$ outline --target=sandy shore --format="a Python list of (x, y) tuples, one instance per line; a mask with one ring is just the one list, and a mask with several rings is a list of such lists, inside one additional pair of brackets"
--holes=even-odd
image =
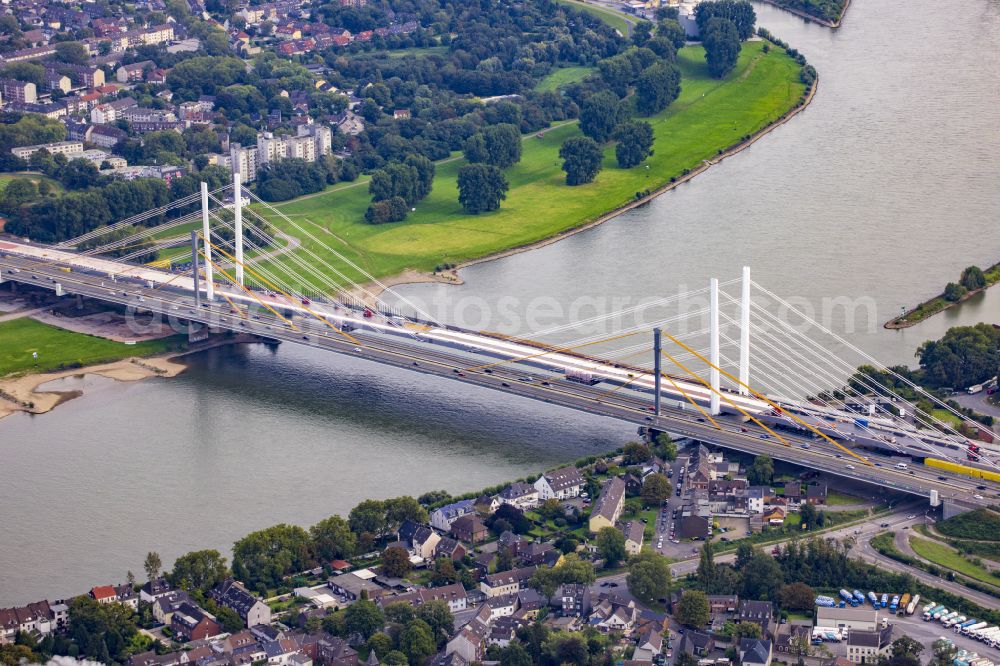
[(47, 413), (65, 401), (80, 396), (80, 391), (52, 391), (38, 390), (40, 386), (52, 381), (64, 378), (92, 374), (120, 381), (136, 381), (154, 376), (173, 377), (186, 369), (185, 365), (175, 361), (170, 357), (132, 358), (106, 364), (56, 372), (25, 375), (0, 381), (0, 418), (21, 411), (36, 414)]
[(595, 219), (583, 223), (536, 242), (512, 248), (464, 262), (452, 269), (436, 273), (427, 273), (413, 269), (364, 285), (362, 289), (354, 290), (354, 294), (361, 298), (379, 294), (387, 288), (407, 284), (425, 283), (464, 284), (457, 271), (478, 264), (497, 260), (516, 254), (543, 247), (602, 224), (628, 211), (648, 203), (660, 195), (684, 184), (725, 159), (741, 152), (772, 131), (786, 123), (808, 107), (812, 101), (820, 83), (818, 77), (807, 92), (803, 103), (793, 108), (772, 123), (723, 153), (706, 160), (686, 174), (652, 191), (644, 197), (629, 202)]

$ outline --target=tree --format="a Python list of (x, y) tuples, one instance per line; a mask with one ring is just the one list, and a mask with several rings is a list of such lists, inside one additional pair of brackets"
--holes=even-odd
[(376, 201), (369, 205), (364, 216), (367, 224), (382, 224), (396, 222), (404, 220), (407, 216), (410, 209), (405, 199), (399, 196), (395, 196), (385, 200)]
[(807, 610), (812, 609), (815, 603), (815, 594), (812, 588), (801, 582), (795, 582), (782, 587), (779, 592), (779, 597), (781, 602), (782, 608), (794, 610)]
[(218, 605), (213, 609), (215, 615), (223, 629), (230, 633), (235, 633), (240, 631), (244, 626), (243, 620), (235, 610), (227, 606), (222, 605)]
[(565, 141), (560, 148), (559, 155), (563, 160), (562, 168), (566, 173), (566, 184), (572, 186), (580, 185), (592, 182), (600, 171), (602, 166), (603, 152), (597, 142), (588, 137), (574, 137)]
[(702, 38), (705, 51), (705, 57), (710, 72), (714, 78), (722, 78), (734, 68), (740, 53), (741, 45), (736, 26), (729, 19), (714, 17), (708, 20), (706, 27), (702, 32)]
[(144, 569), (147, 575), (147, 580), (152, 581), (159, 578), (159, 574), (162, 567), (162, 562), (159, 554), (154, 551), (148, 552), (144, 562)]
[(944, 298), (949, 301), (954, 302), (958, 301), (968, 293), (968, 289), (958, 283), (948, 282), (944, 291)]
[(534, 663), (531, 657), (522, 645), (518, 642), (512, 642), (500, 650), (499, 660), (500, 666), (533, 666)]
[(680, 72), (673, 64), (659, 62), (645, 69), (639, 77), (636, 86), (637, 109), (642, 114), (651, 115), (666, 109), (678, 96), (680, 92)]
[(311, 568), (314, 564), (311, 551), (311, 540), (308, 533), (301, 527), (284, 524), (279, 524), (247, 535), (234, 544), (232, 569), (235, 577), (252, 587), (273, 587), (279, 585), (284, 576)]
[(386, 549), (383, 554), (381, 563), (382, 571), (388, 576), (396, 578), (403, 578), (409, 573), (410, 569), (409, 553), (404, 548), (397, 546), (393, 546)]
[(972, 265), (963, 270), (960, 279), (960, 284), (968, 290), (972, 291), (986, 287), (986, 280), (982, 270), (978, 266)]
[(627, 442), (623, 448), (623, 461), (625, 465), (640, 465), (652, 460), (652, 451), (648, 445), (638, 442)]
[(200, 591), (207, 594), (214, 586), (226, 579), (229, 573), (225, 558), (216, 550), (210, 549), (190, 552), (177, 558), (167, 579), (176, 586), (189, 592)]
[(74, 65), (85, 65), (89, 59), (89, 53), (86, 47), (78, 42), (69, 41), (71, 42), (60, 42), (55, 45), (55, 51), (56, 59), (62, 62)]
[(437, 644), (430, 626), (422, 620), (416, 619), (406, 625), (399, 638), (400, 648), (409, 659), (411, 664), (421, 664), (437, 651)]
[[(653, 129), (649, 123), (640, 121), (629, 121), (621, 125), (616, 129), (614, 137), (617, 141), (616, 150), (616, 157), (618, 164), (621, 168), (630, 168), (639, 164), (651, 154), (654, 137)], [(676, 447), (673, 455), (676, 457)]]
[(803, 529), (812, 529), (818, 526), (820, 519), (821, 513), (816, 509), (815, 505), (808, 503), (802, 503), (800, 510), (800, 524)]
[(129, 645), (138, 631), (134, 614), (130, 607), (123, 604), (100, 604), (88, 596), (78, 596), (69, 603), (69, 623), (67, 635), (79, 649), (79, 656), (98, 660), (104, 663), (123, 662), (127, 656)]
[(13, 62), (4, 66), (0, 72), (4, 78), (9, 78), (21, 81), (34, 83), (39, 88), (45, 85), (46, 74), (45, 67), (38, 63), (23, 61), (25, 62)]
[(501, 201), (505, 199), (509, 186), (505, 176), (497, 167), (486, 164), (470, 164), (460, 168), (458, 174), (459, 201), (467, 213), (474, 214), (496, 210), (500, 207)]
[(670, 592), (671, 574), (668, 559), (656, 553), (644, 551), (632, 559), (629, 564), (629, 569), (626, 581), (628, 588), (633, 595), (647, 603), (651, 603), (665, 597)]
[(361, 502), (350, 511), (348, 520), (351, 531), (357, 536), (366, 533), (379, 537), (386, 531), (386, 513), (384, 503), (379, 500), (369, 499)]
[(985, 323), (981, 323), (974, 326), (962, 326), (950, 328), (940, 340), (924, 342), (916, 352), (923, 375), (924, 381), (932, 386), (964, 387), (984, 382), (995, 375), (1000, 362), (1000, 331)]
[(747, 470), (747, 480), (750, 485), (769, 485), (772, 481), (774, 470), (774, 465), (773, 460), (770, 456), (764, 455), (759, 455), (755, 457), (753, 462)]
[(369, 191), (374, 201), (382, 201), (397, 197), (403, 198), (410, 206), (418, 200), (417, 194), (421, 187), (420, 177), (416, 168), (407, 164), (397, 163), (391, 163), (373, 173), (369, 185)]
[(380, 631), (375, 633), (368, 639), (367, 644), (369, 650), (374, 651), (377, 657), (381, 659), (385, 657), (393, 648), (393, 641), (391, 637), (385, 633)]
[(341, 559), (347, 559), (354, 555), (357, 543), (356, 537), (351, 531), (349, 523), (337, 514), (319, 522), (310, 528), (310, 534), (316, 555), (324, 560)]
[(416, 189), (417, 201), (422, 200), (428, 196), (432, 190), (435, 173), (435, 166), (433, 161), (423, 155), (415, 154), (409, 154), (404, 160), (404, 164), (415, 169), (417, 174), (417, 182)]
[(403, 652), (396, 650), (392, 650), (382, 658), (381, 663), (384, 666), (408, 666), (409, 662), (408, 658)]
[(753, 559), (755, 552), (751, 544), (744, 541), (741, 541), (738, 545), (734, 566), (737, 571), (743, 571), (750, 563)]
[(628, 115), (623, 103), (612, 92), (601, 92), (590, 95), (581, 105), (579, 125), (583, 134), (599, 143), (603, 143), (610, 139), (616, 127), (626, 120)]
[(677, 605), (675, 613), (675, 618), (677, 622), (691, 628), (699, 628), (704, 626), (709, 622), (710, 616), (710, 610), (708, 601), (706, 595), (702, 592), (698, 590), (688, 590), (683, 595)]
[(699, 583), (704, 590), (709, 592), (713, 591), (713, 583), (716, 577), (716, 565), (714, 561), (714, 550), (711, 542), (706, 541), (703, 545), (700, 551), (699, 562), (696, 572), (696, 576)]
[(701, 33), (704, 34), (710, 20), (717, 17), (726, 19), (731, 21), (737, 29), (739, 40), (744, 41), (753, 35), (756, 18), (755, 12), (751, 4), (745, 0), (716, 0), (701, 3), (697, 6), (695, 19)]
[(698, 658), (692, 654), (682, 651), (680, 651), (675, 660), (675, 666), (698, 666)]
[(359, 599), (350, 605), (345, 612), (344, 617), (345, 629), (349, 635), (357, 633), (367, 640), (384, 626), (384, 617), (382, 612), (373, 601), (366, 599)]
[(743, 576), (741, 596), (749, 599), (776, 600), (778, 591), (784, 582), (784, 576), (780, 567), (774, 558), (762, 552), (756, 552), (752, 560), (743, 571)]
[(511, 124), (502, 123), (495, 125), (488, 125), (466, 142), (464, 151), (466, 159), (471, 163), (483, 163), (492, 165), (502, 169), (507, 168), (520, 161), (522, 150), (521, 134), (518, 128)]
[(416, 617), (426, 623), (430, 628), (438, 646), (448, 639), (454, 630), (454, 617), (447, 602), (440, 600), (435, 600), (422, 604), (416, 608)]
[(660, 433), (656, 438), (654, 450), (657, 455), (667, 461), (672, 462), (676, 460), (678, 451), (677, 446), (668, 434), (664, 433)]
[(669, 497), (673, 491), (670, 482), (665, 475), (658, 473), (654, 473), (648, 475), (643, 482), (641, 496), (643, 503), (647, 506), (657, 506)]
[(905, 635), (898, 638), (891, 643), (892, 653), (895, 656), (909, 656), (917, 659), (924, 650), (924, 645), (918, 641)]
[(605, 561), (605, 567), (609, 568), (626, 558), (627, 554), (625, 547), (625, 537), (621, 531), (613, 527), (604, 527), (597, 533), (596, 544), (598, 552)]

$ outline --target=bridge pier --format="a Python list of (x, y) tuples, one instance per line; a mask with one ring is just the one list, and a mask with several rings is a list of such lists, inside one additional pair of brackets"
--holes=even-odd
[(199, 280), (199, 269), (197, 231), (192, 229), (190, 233), (192, 256), (192, 262), (193, 280), (195, 300), (196, 307), (200, 310), (201, 306), (201, 296)]
[(712, 416), (721, 414), (720, 399), (720, 374), (719, 370), (720, 354), (719, 309), (718, 278), (710, 278), (710, 320), (709, 324), (710, 330), (710, 383), (712, 391), (710, 402), (710, 412)]
[(84, 308), (83, 297), (81, 294), (77, 294), (76, 297), (76, 301), (75, 306), (77, 310), (83, 310)]

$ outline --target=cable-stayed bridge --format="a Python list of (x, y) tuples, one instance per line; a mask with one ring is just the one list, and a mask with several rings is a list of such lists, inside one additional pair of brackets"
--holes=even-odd
[[(8, 280), (157, 313), (205, 330), (229, 330), (358, 357), (626, 421), (650, 430), (667, 432), (754, 454), (764, 453), (811, 468), (959, 506), (995, 505), (999, 489), (1000, 451), (992, 446), (992, 433), (815, 322), (778, 295), (751, 280), (747, 268), (740, 277), (623, 310), (537, 331), (528, 340), (441, 324), (407, 299), (384, 300), (390, 290), (333, 246), (319, 239), (307, 221), (294, 221), (245, 190), (237, 179), (233, 186), (193, 196), (54, 246), (17, 239), (0, 239), (0, 281)], [(621, 324), (622, 319), (685, 303), (686, 310), (661, 314), (649, 323)], [(566, 341), (573, 330), (610, 324), (612, 330)], [(831, 342), (852, 354), (853, 363), (830, 350)], [(764, 299), (783, 308), (781, 317), (760, 303)], [(872, 374), (857, 374), (858, 361), (874, 368)], [(157, 253), (173, 256), (173, 261), (150, 261)]]

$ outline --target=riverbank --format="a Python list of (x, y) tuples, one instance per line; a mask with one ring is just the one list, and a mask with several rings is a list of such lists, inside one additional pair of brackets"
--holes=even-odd
[[(666, 111), (646, 119), (655, 130), (654, 152), (643, 165), (629, 170), (617, 167), (613, 145), (606, 148), (604, 168), (593, 183), (576, 187), (566, 187), (557, 151), (565, 140), (581, 134), (574, 122), (550, 128), (526, 140), (521, 162), (506, 172), (511, 188), (500, 210), (482, 215), (466, 215), (457, 201), (457, 173), (464, 160), (439, 163), (432, 192), (404, 222), (387, 225), (367, 225), (362, 219), (370, 197), (362, 188), (335, 188), (323, 194), (277, 206), (298, 223), (306, 222), (323, 231), (328, 243), (360, 269), (338, 266), (345, 276), (359, 283), (371, 282), (372, 277), (386, 285), (429, 281), (459, 283), (454, 269), (542, 246), (594, 226), (644, 204), (748, 146), (801, 111), (812, 99), (816, 86), (809, 88), (799, 79), (801, 66), (780, 47), (757, 41), (745, 43), (736, 69), (722, 81), (709, 76), (701, 47), (686, 47), (678, 53), (683, 76), (681, 97)], [(304, 241), (315, 253), (329, 255), (331, 247), (319, 242)], [(289, 223), (272, 216), (269, 221), (277, 228), (287, 227)]]
[(832, 29), (839, 28), (851, 3), (851, 0), (846, 0), (836, 19), (831, 20), (816, 16), (797, 8), (787, 6), (776, 0), (759, 0), (762, 2), (770, 5), (804, 19), (808, 22), (815, 23)]
[(897, 317), (885, 322), (884, 328), (892, 330), (909, 328), (935, 315), (950, 309), (963, 303), (975, 296), (984, 292), (992, 286), (1000, 282), (1000, 261), (983, 272), (986, 284), (982, 287), (968, 291), (955, 300), (950, 300), (942, 293), (922, 302), (914, 308)]
[(0, 419), (18, 412), (37, 414), (47, 413), (61, 404), (81, 395), (81, 391), (50, 391), (40, 389), (47, 383), (69, 377), (92, 374), (124, 382), (146, 379), (154, 376), (165, 377), (173, 377), (183, 371), (186, 365), (170, 360), (180, 354), (174, 354), (169, 356), (138, 359), (134, 357), (109, 363), (60, 371), (31, 374), (0, 380)]

